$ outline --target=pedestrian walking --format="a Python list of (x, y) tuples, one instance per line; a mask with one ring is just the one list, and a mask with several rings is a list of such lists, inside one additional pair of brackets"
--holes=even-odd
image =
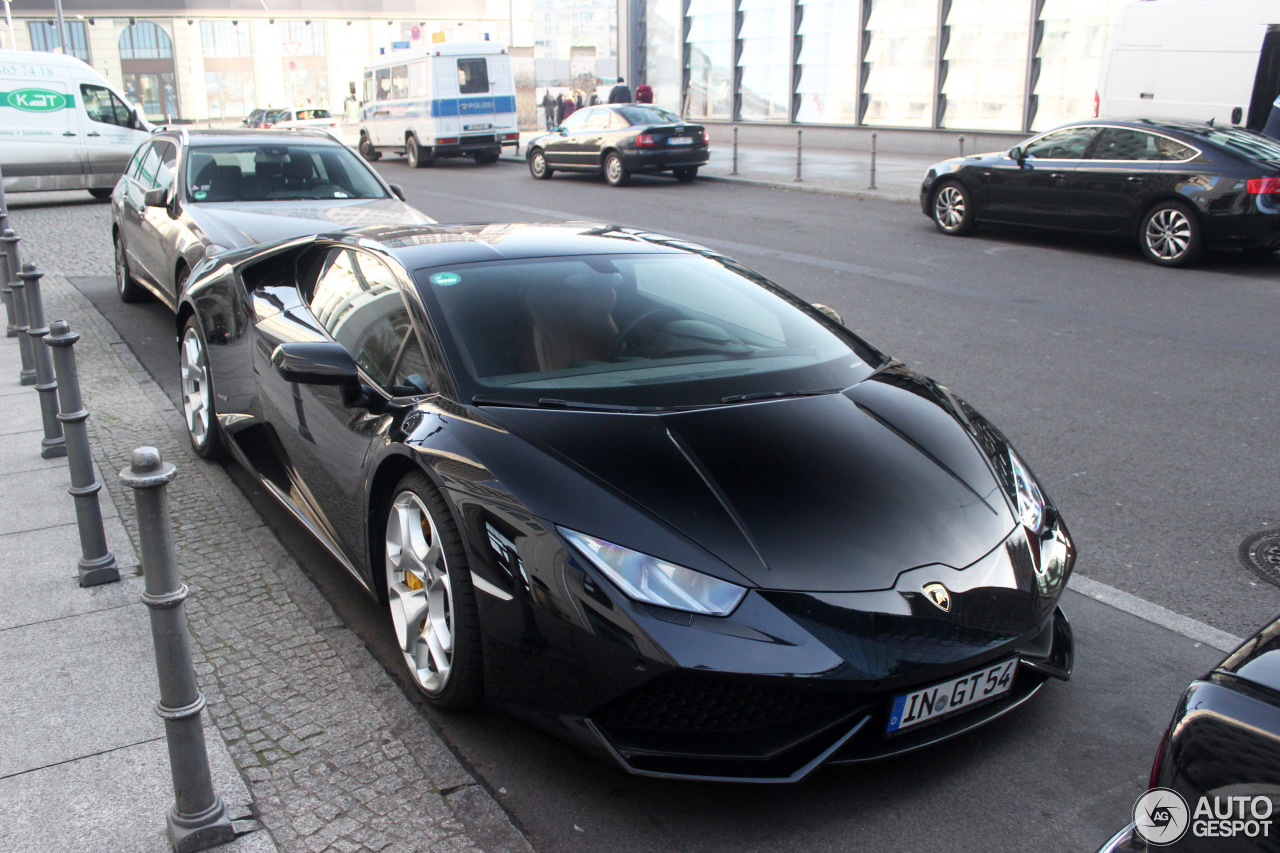
[(563, 119), (567, 119), (576, 111), (577, 105), (571, 92), (566, 92), (562, 98), (562, 109)]
[(562, 96), (556, 96), (554, 100), (555, 108), (555, 126), (558, 126), (562, 124), (565, 117), (564, 106), (564, 100)]
[(635, 101), (638, 103), (653, 104), (653, 92), (651, 87), (647, 84), (640, 84), (636, 87), (635, 96)]
[(546, 127), (548, 131), (553, 129), (555, 125), (555, 102), (549, 89), (545, 91), (542, 103), (545, 117)]
[(632, 102), (632, 96), (630, 88), (626, 85), (623, 77), (619, 76), (617, 80), (617, 84), (611, 90), (608, 101), (611, 104)]
[(598, 92), (593, 91), (590, 96), (589, 102), (591, 106), (599, 105), (601, 102)]

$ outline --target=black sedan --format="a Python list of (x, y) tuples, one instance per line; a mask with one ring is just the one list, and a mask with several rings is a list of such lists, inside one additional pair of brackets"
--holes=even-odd
[(620, 104), (588, 107), (574, 112), (556, 130), (533, 139), (527, 147), (527, 162), (533, 178), (548, 179), (556, 170), (603, 173), (610, 186), (625, 186), (633, 173), (671, 172), (680, 182), (692, 181), (709, 158), (708, 134), (702, 125), (689, 124), (673, 112), (650, 104)]
[(1193, 264), (1208, 247), (1272, 251), (1280, 247), (1280, 142), (1244, 129), (1181, 121), (1093, 121), (1072, 124), (1037, 136), (1007, 151), (946, 160), (928, 169), (921, 188), (921, 207), (944, 234), (968, 234), (980, 221), (1082, 232), (1111, 233), (1135, 240), (1146, 258), (1157, 264), (1174, 267)]
[(1133, 821), (1102, 847), (1098, 853), (1120, 853), (1124, 851), (1274, 851), (1280, 848), (1280, 618), (1243, 643), (1218, 666), (1186, 689), (1160, 742), (1150, 774), (1147, 792), (1134, 804)]
[(179, 130), (160, 131), (139, 146), (112, 194), (112, 235), (118, 293), (123, 302), (137, 302), (152, 295), (174, 309), (186, 278), (205, 254), (355, 226), (381, 224), (429, 224), (435, 221), (404, 202), (401, 189), (387, 183), (350, 149), (322, 131)]
[(185, 414), (194, 450), (208, 458), (228, 449), (338, 556), (360, 586), (384, 602), (410, 678), (441, 709), (464, 709), (483, 701), (515, 712), (637, 774), (792, 782), (824, 764), (864, 761), (914, 750), (994, 720), (1029, 699), (1048, 678), (1067, 679), (1073, 660), (1072, 631), (1057, 604), (1076, 557), (1071, 537), (1037, 480), (997, 429), (952, 392), (875, 350), (834, 318), (724, 256), (677, 240), (610, 225), (551, 223), (366, 229), (211, 257), (192, 278), (177, 315)]

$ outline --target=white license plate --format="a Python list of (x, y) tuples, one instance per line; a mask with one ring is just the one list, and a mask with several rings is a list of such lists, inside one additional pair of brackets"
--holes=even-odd
[(986, 668), (952, 680), (936, 684), (895, 698), (891, 709), (887, 732), (891, 733), (915, 726), (1002, 694), (1011, 689), (1017, 660), (1013, 658), (992, 665)]
[(668, 145), (688, 145), (692, 144), (692, 137), (683, 136), (681, 137), (672, 137), (668, 138)]
[(470, 131), (479, 130), (490, 129), (493, 125), (486, 123), (484, 124), (472, 124), (464, 126), (464, 130)]

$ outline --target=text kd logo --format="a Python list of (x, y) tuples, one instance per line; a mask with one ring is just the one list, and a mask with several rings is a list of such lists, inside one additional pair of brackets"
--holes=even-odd
[(8, 105), (14, 108), (29, 112), (44, 112), (55, 111), (68, 106), (68, 99), (66, 95), (48, 90), (32, 88), (12, 91), (7, 93), (6, 100)]

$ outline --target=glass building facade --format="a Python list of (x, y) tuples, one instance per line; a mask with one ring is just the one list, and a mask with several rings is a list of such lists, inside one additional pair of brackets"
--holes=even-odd
[(650, 82), (658, 102), (682, 106), (687, 117), (708, 120), (869, 127), (1029, 132), (1092, 114), (1098, 67), (1112, 17), (1127, 0), (636, 0), (638, 11), (632, 36), (644, 82)]

